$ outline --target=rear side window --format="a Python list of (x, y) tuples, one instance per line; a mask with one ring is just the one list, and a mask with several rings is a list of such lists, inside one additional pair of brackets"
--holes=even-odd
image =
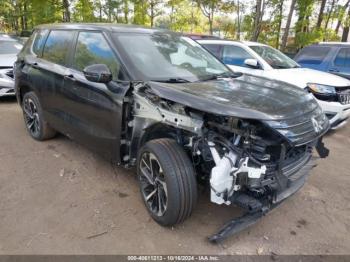
[(67, 53), (69, 49), (73, 36), (73, 31), (54, 30), (52, 31), (51, 31), (46, 41), (46, 42), (43, 53), (43, 58), (55, 63), (59, 64), (64, 65), (66, 61)]
[(48, 30), (40, 30), (35, 33), (35, 38), (32, 49), (33, 51), (36, 55), (40, 55), (44, 44), (45, 42), (45, 37), (47, 34)]
[(74, 68), (82, 72), (84, 68), (90, 65), (97, 64), (105, 64), (111, 71), (113, 76), (113, 80), (122, 79), (124, 78), (121, 75), (120, 68), (120, 64), (105, 38), (102, 33), (96, 32), (80, 32), (78, 38), (74, 60)]
[(203, 44), (201, 45), (216, 57), (221, 60), (222, 59), (221, 56), (221, 51), (222, 47), (221, 45), (209, 44), (204, 44), (203, 46)]
[(229, 45), (223, 47), (223, 57), (222, 61), (226, 64), (239, 66), (243, 67), (247, 67), (246, 66), (244, 63), (245, 60), (253, 58), (249, 53), (242, 48), (240, 47)]
[(327, 56), (331, 49), (330, 47), (316, 46), (311, 46), (303, 49), (302, 49), (297, 57), (297, 62), (307, 64), (321, 64), (325, 57)]
[(334, 61), (334, 65), (341, 67), (350, 67), (350, 48), (341, 48), (338, 53)]

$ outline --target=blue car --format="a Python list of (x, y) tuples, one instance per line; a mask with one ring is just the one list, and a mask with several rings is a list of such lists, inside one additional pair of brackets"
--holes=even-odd
[(335, 74), (346, 78), (350, 79), (350, 43), (326, 42), (308, 46), (299, 51), (299, 53), (295, 56), (294, 60), (300, 64), (303, 67), (314, 69)]

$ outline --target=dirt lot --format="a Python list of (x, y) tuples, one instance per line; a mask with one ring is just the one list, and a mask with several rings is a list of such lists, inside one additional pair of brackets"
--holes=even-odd
[(265, 217), (257, 224), (219, 245), (212, 245), (207, 242), (206, 237), (217, 229), (226, 221), (240, 213), (238, 208), (219, 206), (209, 203), (208, 195), (202, 193), (197, 208), (191, 218), (182, 225), (169, 229), (160, 227), (150, 219), (140, 197), (134, 171), (114, 167), (108, 162), (77, 144), (62, 136), (46, 142), (37, 142), (30, 138), (25, 130), (20, 109), (14, 99), (0, 99), (0, 110), (0, 254), (202, 254), (350, 254), (350, 175), (349, 171), (350, 153), (350, 126), (329, 134), (325, 140), (326, 144), (331, 150), (331, 156), (325, 160), (319, 161), (305, 187), (295, 195)]

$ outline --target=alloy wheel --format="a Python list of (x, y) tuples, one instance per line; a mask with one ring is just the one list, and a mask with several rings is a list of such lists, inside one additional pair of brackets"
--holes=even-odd
[(168, 198), (167, 188), (163, 171), (161, 166), (158, 160), (155, 155), (149, 152), (144, 152), (141, 157), (140, 166), (140, 177), (141, 189), (143, 197), (149, 209), (154, 215), (159, 216), (163, 216), (167, 208), (167, 204)]
[(31, 98), (26, 98), (24, 101), (23, 109), (24, 113), (25, 123), (27, 128), (31, 134), (31, 135), (36, 136), (38, 136), (40, 132), (40, 127), (39, 116), (38, 112), (37, 107), (34, 102)]

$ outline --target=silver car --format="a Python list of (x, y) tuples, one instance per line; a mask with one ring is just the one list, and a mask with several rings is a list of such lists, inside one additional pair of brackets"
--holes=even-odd
[(22, 49), (22, 44), (16, 40), (7, 35), (0, 34), (0, 97), (5, 96), (12, 96), (15, 94), (14, 89), (14, 84), (13, 65), (16, 60), (17, 53)]

